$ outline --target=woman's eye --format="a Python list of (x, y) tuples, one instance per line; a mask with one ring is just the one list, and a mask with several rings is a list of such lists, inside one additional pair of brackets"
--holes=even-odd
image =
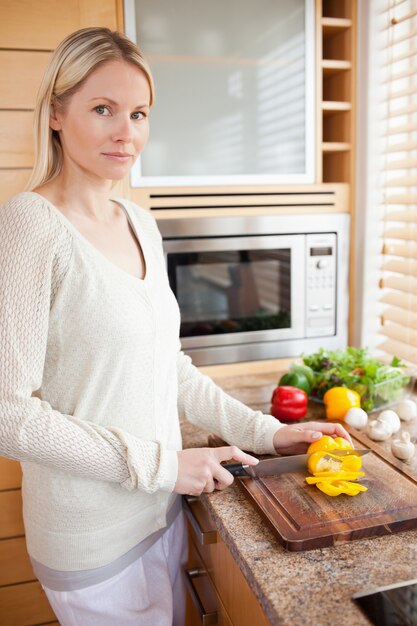
[(111, 114), (110, 113), (108, 107), (104, 105), (100, 105), (96, 107), (95, 106), (95, 110), (98, 114), (103, 116)]
[(132, 119), (140, 120), (141, 119), (145, 117), (144, 113), (140, 111), (139, 111), (132, 113)]

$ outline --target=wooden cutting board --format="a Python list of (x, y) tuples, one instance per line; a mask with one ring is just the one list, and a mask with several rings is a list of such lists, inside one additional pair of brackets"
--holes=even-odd
[[(346, 495), (334, 497), (326, 496), (313, 485), (309, 485), (304, 481), (309, 472), (297, 472), (254, 479), (248, 477), (236, 479), (239, 486), (251, 502), (268, 523), (276, 535), (280, 543), (288, 550), (299, 551), (330, 546), (355, 539), (366, 538), (417, 528), (417, 478), (407, 471), (407, 466), (393, 459), (383, 458), (378, 449), (363, 457), (363, 469), (365, 475), (360, 482), (368, 487), (368, 491), (353, 497)], [(355, 447), (364, 447), (363, 442), (354, 439)], [(368, 440), (369, 445), (365, 447), (372, 447), (373, 442)], [(407, 472), (402, 471), (401, 466), (405, 468)]]

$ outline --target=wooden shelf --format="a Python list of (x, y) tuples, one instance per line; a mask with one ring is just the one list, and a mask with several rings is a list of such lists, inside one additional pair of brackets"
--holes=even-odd
[(352, 20), (344, 18), (339, 18), (323, 17), (321, 20), (321, 24), (324, 37), (333, 35), (339, 33), (344, 30), (351, 28), (352, 24)]
[(355, 122), (354, 118), (355, 84), (356, 40), (357, 0), (316, 0), (318, 8), (318, 36), (319, 66), (321, 77), (319, 108), (322, 140), (319, 149), (322, 155), (321, 169), (323, 182), (337, 182), (353, 184), (354, 174), (353, 154), (355, 147)]
[[(315, 0), (317, 18), (316, 23), (319, 84), (318, 89), (318, 118), (320, 143), (317, 150), (321, 152), (320, 172), (322, 183), (344, 183), (348, 185), (350, 193), (349, 211), (351, 215), (351, 234), (355, 231), (356, 208), (354, 200), (355, 196), (356, 106), (357, 31), (359, 0)], [(351, 276), (349, 292), (350, 296), (349, 313), (349, 337), (353, 336), (355, 316), (354, 305), (355, 286), (354, 281), (354, 239), (352, 235), (350, 246), (350, 268)]]
[(323, 76), (326, 77), (333, 75), (337, 73), (346, 71), (351, 70), (352, 66), (351, 62), (346, 60), (340, 60), (322, 59), (321, 65), (323, 72)]
[(352, 109), (352, 105), (350, 102), (330, 101), (323, 101), (321, 107), (324, 115), (327, 115), (338, 112), (350, 111)]
[(351, 148), (351, 144), (346, 142), (323, 142), (322, 145), (322, 149), (323, 153), (348, 152)]

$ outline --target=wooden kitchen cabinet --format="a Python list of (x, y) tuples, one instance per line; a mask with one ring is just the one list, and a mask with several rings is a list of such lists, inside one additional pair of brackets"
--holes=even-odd
[[(195, 580), (188, 581), (187, 604), (187, 615), (186, 626), (196, 626), (200, 624), (216, 624), (236, 626), (270, 626), (270, 622), (265, 615), (256, 597), (227, 546), (217, 532), (208, 514), (199, 499), (187, 497), (184, 502), (184, 509), (186, 513), (188, 522), (190, 547), (189, 560), (187, 567), (188, 576), (195, 574)], [(197, 582), (199, 576), (202, 580)]]
[(39, 583), (36, 579), (26, 549), (22, 513), (21, 484), (21, 470), (18, 462), (0, 458), (0, 622), (1, 626), (26, 626), (48, 624), (55, 624), (55, 616)]

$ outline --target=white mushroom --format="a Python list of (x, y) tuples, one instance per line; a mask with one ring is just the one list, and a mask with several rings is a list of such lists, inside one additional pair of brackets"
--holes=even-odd
[(387, 439), (391, 436), (392, 432), (389, 424), (386, 422), (378, 418), (378, 419), (370, 421), (367, 428), (367, 433), (372, 440), (378, 441), (382, 441)]
[(379, 414), (378, 419), (383, 421), (388, 424), (391, 430), (391, 434), (395, 433), (399, 431), (401, 427), (401, 423), (399, 418), (396, 412), (388, 409), (383, 411)]
[(401, 433), (400, 437), (392, 441), (391, 448), (392, 453), (398, 458), (404, 461), (411, 459), (414, 454), (415, 450), (415, 445), (411, 441), (409, 432), (405, 431)]
[(414, 401), (409, 399), (405, 399), (396, 405), (396, 411), (401, 420), (408, 422), (414, 419), (417, 415), (417, 406)]
[(353, 427), (358, 429), (362, 429), (367, 425), (368, 421), (368, 415), (363, 409), (359, 408), (350, 408), (344, 417), (344, 422)]

